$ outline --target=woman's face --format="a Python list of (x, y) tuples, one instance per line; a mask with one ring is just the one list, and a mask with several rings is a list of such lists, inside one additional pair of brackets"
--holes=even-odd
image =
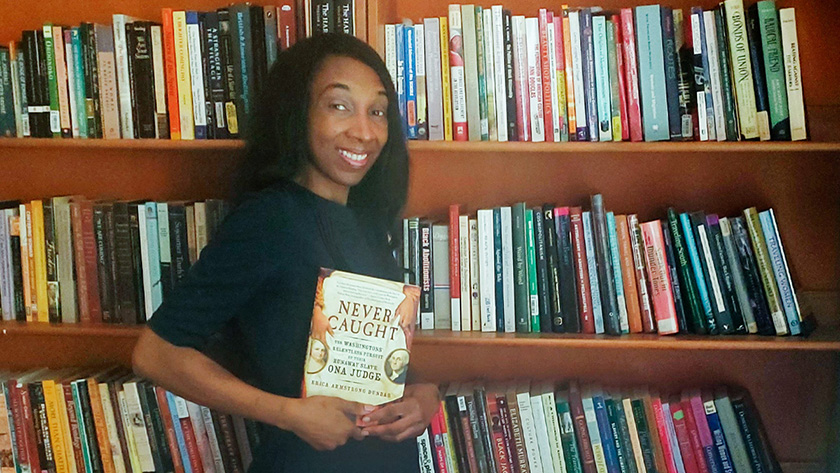
[(332, 56), (324, 61), (311, 86), (311, 100), (309, 112), (309, 144), (314, 160), (306, 166), (298, 182), (322, 197), (345, 204), (350, 188), (360, 182), (366, 173), (375, 162), (388, 138), (387, 99), (385, 89), (376, 73), (360, 61), (346, 57)]

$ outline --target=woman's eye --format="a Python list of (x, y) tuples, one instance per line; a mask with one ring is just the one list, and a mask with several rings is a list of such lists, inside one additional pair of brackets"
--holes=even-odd
[(349, 109), (343, 104), (339, 103), (335, 103), (330, 106), (333, 108), (340, 111), (345, 111)]
[(383, 110), (376, 109), (372, 111), (372, 115), (376, 116), (377, 117), (384, 117), (386, 116), (386, 112), (387, 111)]

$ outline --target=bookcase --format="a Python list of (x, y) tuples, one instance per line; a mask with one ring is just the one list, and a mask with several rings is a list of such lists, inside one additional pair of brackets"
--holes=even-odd
[[(545, 201), (586, 206), (591, 193), (602, 192), (609, 210), (637, 213), (642, 221), (664, 217), (667, 206), (735, 215), (747, 206), (774, 207), (804, 313), (813, 315), (819, 327), (810, 337), (762, 338), (751, 336), (671, 336), (640, 335), (613, 337), (588, 335), (451, 333), (447, 331), (421, 332), (415, 339), (411, 369), (422, 381), (443, 382), (460, 379), (577, 379), (613, 386), (649, 385), (667, 393), (686, 387), (725, 384), (750, 390), (785, 472), (840, 472), (840, 225), (840, 50), (829, 33), (838, 1), (782, 0), (777, 5), (796, 7), (803, 82), (810, 141), (793, 143), (537, 143), (411, 142), (411, 179), (407, 215), (422, 215), (445, 221), (449, 203), (460, 203), (465, 211), (522, 201), (534, 206)], [(238, 141), (1, 139), (0, 144), (0, 199), (32, 199), (72, 193), (98, 198), (174, 200), (224, 197), (244, 145)], [(0, 370), (117, 364), (129, 365), (131, 350), (140, 331), (137, 327), (2, 323), (0, 327)], [(18, 39), (22, 30), (36, 28), (46, 21), (75, 25), (82, 21), (110, 22), (111, 13), (123, 13), (146, 19), (158, 19), (161, 7), (202, 10), (224, 6), (225, 0), (111, 0), (100, 2), (45, 0), (7, 9), (0, 30), (0, 42)], [(356, 0), (357, 33), (383, 52), (383, 24), (446, 15), (447, 0)], [(516, 14), (535, 15), (540, 7), (559, 9), (559, 4), (536, 0), (509, 0), (503, 4)], [(570, 1), (571, 7), (599, 4), (609, 11), (645, 3), (638, 0)], [(674, 8), (713, 7), (711, 0), (674, 0), (664, 3)]]

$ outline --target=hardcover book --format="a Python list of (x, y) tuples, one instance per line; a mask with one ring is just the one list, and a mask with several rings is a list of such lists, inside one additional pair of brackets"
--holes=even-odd
[(375, 406), (401, 398), (404, 390), (410, 357), (411, 342), (418, 310), (420, 291), (418, 287), (356, 274), (322, 268), (317, 285), (305, 365), (303, 396), (326, 395)]

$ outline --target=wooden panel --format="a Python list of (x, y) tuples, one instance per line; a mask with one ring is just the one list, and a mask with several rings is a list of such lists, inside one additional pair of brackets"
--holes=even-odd
[[(531, 379), (567, 380), (574, 379), (610, 386), (631, 387), (649, 385), (669, 394), (690, 387), (712, 387), (720, 385), (746, 388), (752, 395), (778, 458), (785, 461), (810, 462), (824, 462), (827, 453), (832, 408), (836, 399), (835, 389), (839, 357), (835, 353), (701, 350), (677, 350), (665, 352), (653, 349), (634, 349), (603, 344), (597, 348), (585, 349), (541, 344), (524, 347), (520, 344), (448, 344), (444, 349), (436, 344), (425, 344), (418, 341), (412, 349), (412, 374), (425, 381), (442, 382), (479, 378), (490, 380)], [(808, 373), (808, 382), (802, 380), (804, 373)]]
[[(840, 48), (836, 47), (833, 37), (825, 33), (835, 29), (835, 20), (838, 4), (836, 0), (827, 1), (815, 0), (783, 0), (775, 2), (778, 7), (796, 7), (798, 37), (801, 53), (800, 60), (805, 101), (808, 106), (840, 105), (840, 96), (836, 79), (840, 74)], [(379, 25), (399, 22), (405, 18), (418, 21), (426, 17), (447, 16), (449, 0), (402, 1), (384, 0), (370, 0), (371, 23), (375, 22)], [(561, 8), (559, 3), (550, 4), (543, 0), (516, 0), (502, 3), (515, 14), (536, 16), (539, 8), (553, 8), (556, 12)], [(610, 12), (615, 12), (624, 7), (647, 4), (644, 2), (629, 2), (625, 0), (574, 0), (567, 2), (571, 8), (598, 5)], [(692, 6), (699, 6), (708, 9), (718, 6), (718, 2), (714, 0), (674, 0), (666, 4), (674, 8), (682, 8), (686, 14)], [(371, 25), (369, 31), (376, 31), (377, 25)], [(749, 0), (744, 3), (748, 6), (754, 1)], [(381, 43), (377, 46), (382, 49)]]
[[(603, 193), (607, 209), (620, 213), (638, 213), (642, 221), (664, 217), (668, 205), (682, 211), (701, 210), (726, 216), (739, 214), (747, 206), (774, 207), (794, 279), (801, 290), (837, 291), (840, 287), (840, 195), (840, 155), (834, 145), (806, 144), (798, 153), (791, 144), (772, 149), (769, 145), (681, 143), (642, 144), (638, 143), (566, 143), (553, 145), (513, 143), (472, 143), (448, 145), (429, 143), (412, 145), (412, 157), (408, 214), (425, 215), (444, 220), (450, 203), (464, 203), (466, 213), (477, 209), (525, 201), (530, 205), (552, 202), (562, 205), (581, 205), (588, 209), (590, 194)], [(520, 145), (526, 152), (515, 152)]]

